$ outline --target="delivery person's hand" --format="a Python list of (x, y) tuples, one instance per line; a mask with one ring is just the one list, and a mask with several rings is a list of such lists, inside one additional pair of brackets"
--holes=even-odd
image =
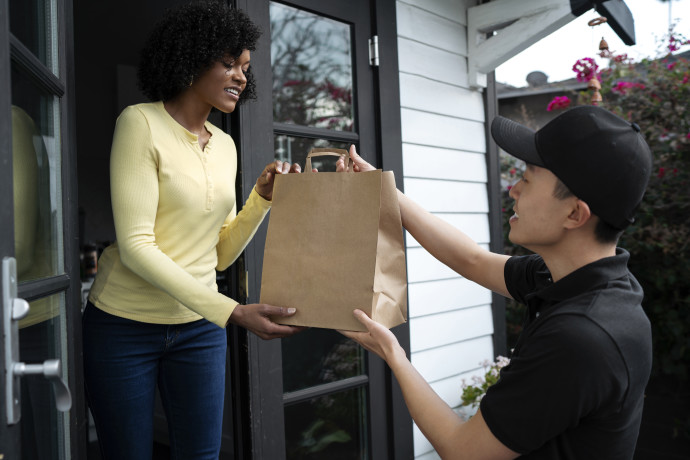
[(406, 359), (406, 355), (404, 350), (400, 345), (394, 334), (386, 327), (372, 320), (363, 311), (356, 309), (353, 313), (357, 320), (367, 328), (367, 332), (343, 331), (338, 331), (343, 335), (359, 343), (364, 348), (376, 354), (388, 363), (397, 356), (397, 357)]
[(245, 328), (263, 339), (269, 339), (280, 338), (290, 336), (302, 331), (306, 327), (300, 327), (277, 324), (270, 319), (271, 316), (276, 317), (280, 316), (284, 317), (293, 316), (296, 310), (293, 308), (288, 308), (278, 307), (266, 304), (248, 304), (246, 305), (237, 305), (229, 318), (228, 323), (232, 323)]
[[(354, 172), (358, 172), (371, 171), (377, 169), (367, 162), (357, 154), (355, 146), (351, 144), (349, 151), (350, 157), (353, 161), (353, 168)], [(336, 165), (336, 172), (345, 172), (347, 167), (343, 156), (337, 160)]]
[(276, 174), (301, 173), (301, 167), (296, 163), (292, 164), (278, 160), (277, 160), (267, 165), (257, 179), (255, 188), (258, 194), (268, 201), (272, 201), (272, 195), (275, 176)]

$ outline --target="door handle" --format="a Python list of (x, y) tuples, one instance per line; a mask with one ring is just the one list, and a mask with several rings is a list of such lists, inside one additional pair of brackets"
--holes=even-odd
[(18, 423), (21, 417), (21, 407), (20, 378), (25, 375), (44, 375), (52, 384), (56, 399), (57, 410), (65, 412), (71, 408), (71, 395), (69, 389), (62, 378), (60, 361), (56, 359), (47, 360), (42, 364), (26, 364), (19, 361), (19, 341), (18, 322), (28, 314), (30, 306), (25, 300), (17, 297), (16, 259), (6, 256), (2, 261), (2, 306), (4, 318), (3, 329), (5, 356), (5, 396), (7, 423), (10, 425)]

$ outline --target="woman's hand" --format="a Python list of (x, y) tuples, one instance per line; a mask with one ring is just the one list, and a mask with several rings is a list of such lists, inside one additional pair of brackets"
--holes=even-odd
[(400, 345), (394, 334), (387, 328), (369, 318), (363, 311), (356, 309), (353, 313), (357, 320), (367, 328), (368, 332), (342, 331), (338, 331), (343, 335), (355, 341), (367, 350), (376, 354), (390, 364), (391, 360), (397, 355), (406, 359), (405, 351)]
[[(351, 145), (349, 151), (350, 157), (353, 161), (353, 171), (358, 172), (371, 171), (377, 169), (360, 157), (357, 153), (354, 145)], [(337, 160), (336, 165), (336, 172), (344, 172), (348, 169), (343, 156)]]
[(249, 304), (247, 305), (237, 305), (229, 318), (228, 323), (233, 323), (245, 328), (265, 340), (290, 336), (302, 331), (306, 327), (300, 327), (284, 325), (279, 325), (269, 318), (279, 316), (286, 317), (294, 315), (296, 310), (293, 308), (286, 308), (263, 304)]
[(276, 160), (266, 166), (256, 181), (256, 190), (259, 195), (267, 201), (271, 201), (275, 176), (276, 174), (299, 173), (301, 172), (301, 167), (296, 163), (292, 164), (278, 160)]

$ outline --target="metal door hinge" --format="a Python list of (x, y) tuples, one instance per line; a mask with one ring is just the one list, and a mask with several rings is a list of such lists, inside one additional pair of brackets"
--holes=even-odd
[(378, 67), (379, 65), (379, 57), (378, 36), (374, 35), (371, 39), (368, 40), (369, 48), (369, 61), (371, 66)]

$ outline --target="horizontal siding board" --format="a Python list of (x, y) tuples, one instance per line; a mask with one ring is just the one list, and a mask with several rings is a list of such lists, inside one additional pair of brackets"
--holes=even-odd
[(401, 107), (484, 122), (485, 117), (481, 93), (451, 84), (432, 80), (422, 76), (407, 74), (400, 74), (400, 91)]
[(421, 41), (440, 49), (467, 56), (467, 34), (466, 27), (441, 16), (409, 4), (397, 3), (397, 30), (399, 36)]
[(459, 276), (456, 272), (435, 258), (422, 248), (411, 248), (407, 250), (407, 267), (408, 283), (414, 283), (453, 278)]
[(449, 180), (480, 182), (486, 182), (487, 177), (485, 153), (471, 153), (455, 150), (410, 144), (403, 144), (403, 172), (405, 177), (429, 178)]
[[(422, 454), (417, 454), (416, 447), (415, 450), (415, 460), (441, 460), (441, 457), (434, 451), (426, 452)], [(415, 446), (417, 446), (417, 444), (415, 441)], [(422, 447), (420, 444), (420, 448)], [(416, 430), (416, 425), (415, 428)], [(415, 434), (414, 432), (413, 435)], [(429, 445), (430, 447), (430, 442)]]
[(491, 304), (462, 309), (433, 315), (414, 318), (410, 323), (411, 351), (413, 353), (443, 346), (449, 343), (467, 340), (493, 334), (493, 325)]
[(468, 120), (402, 108), (401, 115), (402, 141), (407, 143), (451, 149), (462, 150), (467, 152), (486, 153), (486, 145), (484, 123), (472, 120)]
[(413, 427), (413, 432), (414, 452), (415, 458), (424, 454), (428, 455), (432, 459), (441, 457), (434, 457), (435, 451), (433, 451), (433, 447), (431, 444), (421, 432), (418, 426), (414, 422)]
[(467, 25), (467, 14), (466, 10), (468, 5), (472, 6), (475, 2), (471, 1), (455, 0), (402, 0), (397, 2), (398, 9), (402, 5), (412, 5), (463, 25)]
[[(456, 376), (451, 377), (431, 384), (432, 389), (452, 408), (457, 408), (461, 405), (462, 391), (462, 382), (464, 378), (469, 383), (473, 375), (484, 376), (483, 368), (479, 368), (472, 371)], [(438, 459), (440, 458), (434, 450), (431, 444), (424, 436), (415, 423), (413, 433), (416, 459)], [(463, 411), (473, 413), (474, 411), (466, 407)]]
[(463, 87), (468, 87), (467, 57), (453, 53), (422, 43), (402, 37), (398, 37), (398, 51), (399, 71), (404, 74), (411, 74)]
[[(407, 260), (408, 283), (419, 283), (436, 280), (441, 280), (457, 278), (459, 274), (434, 257), (422, 247), (408, 248), (406, 252)], [(488, 251), (488, 246), (484, 244), (478, 245)]]
[[(434, 213), (434, 215), (449, 223), (454, 227), (459, 229), (474, 241), (480, 243), (490, 243), (490, 234), (487, 214), (477, 213)], [(406, 244), (408, 248), (420, 246), (420, 244), (409, 232), (405, 232)]]
[(491, 303), (492, 297), (491, 291), (465, 278), (460, 278), (408, 284), (408, 294), (409, 316), (411, 320), (426, 315), (434, 315), (439, 313)]
[(443, 181), (409, 178), (404, 178), (404, 188), (407, 195), (425, 209), (431, 212), (448, 213), (488, 213), (488, 203), (487, 188), (485, 183), (475, 183)]
[(482, 368), (480, 363), (478, 362), (473, 370), (435, 382), (431, 384), (432, 389), (452, 408), (458, 408), (462, 403), (462, 391), (463, 381), (464, 381), (471, 385), (473, 376), (483, 377), (486, 371)]
[(434, 382), (455, 375), (461, 374), (476, 368), (478, 363), (486, 359), (492, 359), (493, 351), (492, 336), (485, 336), (466, 341), (455, 343), (441, 347), (410, 354), (412, 363), (427, 382)]
[[(467, 66), (467, 7), (476, 4), (476, 0), (397, 0), (396, 5), (396, 20), (398, 35), (403, 166), (403, 180), (406, 194), (422, 206), (461, 230), (485, 249), (490, 240), (488, 208), (485, 124), (485, 114), (482, 92), (469, 89)], [(462, 391), (462, 379), (481, 371), (479, 363), (493, 356), (491, 297), (490, 291), (460, 276), (427, 253), (413, 237), (406, 233), (411, 351), (412, 363), (440, 396), (452, 407), (459, 405)], [(440, 458), (415, 424), (413, 434), (415, 457), (424, 460), (436, 460)]]

